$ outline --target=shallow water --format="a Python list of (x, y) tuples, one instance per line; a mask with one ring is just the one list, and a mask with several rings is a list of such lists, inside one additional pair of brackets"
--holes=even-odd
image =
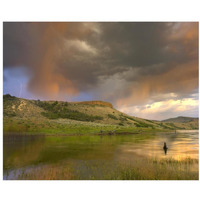
[[(92, 166), (96, 163), (104, 165), (105, 164), (108, 169), (110, 164), (119, 163), (130, 163), (142, 158), (165, 159), (170, 159), (181, 160), (187, 158), (198, 159), (199, 155), (199, 138), (198, 131), (179, 131), (176, 133), (149, 133), (125, 135), (99, 136), (5, 136), (3, 143), (3, 169), (4, 179), (17, 179), (22, 172), (43, 166), (47, 167), (56, 164), (60, 166), (65, 165), (73, 166), (74, 170), (79, 172), (79, 175), (84, 179), (91, 175), (87, 164)], [(168, 148), (166, 154), (163, 149), (164, 142), (166, 142)], [(97, 174), (102, 172), (96, 170)]]

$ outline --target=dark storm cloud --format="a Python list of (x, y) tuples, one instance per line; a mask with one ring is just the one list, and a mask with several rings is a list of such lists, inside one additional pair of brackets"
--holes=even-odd
[[(63, 44), (64, 40), (72, 40), (76, 39), (83, 40), (86, 36), (91, 34), (91, 29), (83, 24), (81, 23), (13, 23), (4, 23), (4, 67), (25, 66), (28, 68), (30, 73), (32, 77), (29, 83), (29, 87), (30, 91), (41, 96), (45, 96), (50, 97), (56, 94), (60, 93), (61, 97), (64, 93), (74, 94), (78, 92), (78, 88), (75, 87), (69, 77), (69, 75), (62, 74), (62, 68), (66, 70), (66, 65), (65, 61), (70, 59), (74, 56), (73, 51), (69, 50), (63, 54)], [(66, 60), (61, 62), (63, 55)]]
[(101, 38), (105, 46), (107, 44), (110, 50), (107, 54), (110, 59), (114, 61), (114, 64), (132, 66), (148, 66), (156, 63), (160, 63), (162, 60), (161, 56), (162, 52), (161, 50), (165, 43), (164, 37), (166, 30), (166, 24), (160, 23), (115, 23), (109, 24), (102, 24), (102, 32), (104, 33), (102, 38)]
[(179, 97), (190, 95), (198, 88), (198, 23), (4, 23), (4, 67), (24, 66), (28, 68), (31, 75), (29, 86), (30, 91), (41, 96), (52, 97), (55, 93), (61, 97), (65, 94), (75, 95), (81, 92), (89, 91), (93, 93), (95, 97), (104, 100), (108, 100), (118, 105), (133, 104), (137, 104), (154, 98), (157, 94), (162, 95), (169, 93), (176, 93)]

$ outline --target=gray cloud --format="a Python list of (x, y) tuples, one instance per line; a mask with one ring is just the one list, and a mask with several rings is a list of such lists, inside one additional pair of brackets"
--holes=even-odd
[(56, 95), (62, 99), (63, 95), (68, 94), (73, 96), (81, 92), (90, 92), (94, 94), (94, 98), (110, 101), (118, 106), (123, 105), (134, 105), (159, 99), (165, 94), (172, 93), (176, 93), (179, 98), (194, 94), (194, 90), (198, 88), (198, 23), (144, 23), (139, 23), (4, 23), (3, 54), (4, 62), (3, 60), (4, 67), (10, 67), (25, 66), (30, 73), (29, 90), (36, 95), (42, 96), (50, 98)]

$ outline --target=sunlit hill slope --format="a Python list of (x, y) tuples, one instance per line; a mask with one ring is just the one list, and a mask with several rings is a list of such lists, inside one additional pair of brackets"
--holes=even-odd
[(72, 102), (52, 101), (28, 100), (8, 95), (3, 95), (3, 116), (4, 134), (9, 133), (53, 134), (92, 134), (121, 133), (151, 131), (164, 131), (178, 129), (198, 129), (198, 120), (185, 122), (180, 122), (174, 123), (170, 121), (165, 122), (153, 121), (139, 118), (127, 115), (115, 109), (110, 103), (101, 101)]

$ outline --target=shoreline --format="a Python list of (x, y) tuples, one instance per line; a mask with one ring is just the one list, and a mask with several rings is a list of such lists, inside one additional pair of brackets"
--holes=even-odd
[[(126, 135), (142, 134), (155, 133), (170, 133), (174, 134), (174, 131), (168, 130), (157, 130), (151, 131), (147, 130), (149, 131), (142, 131), (144, 132), (139, 131), (135, 132), (118, 132), (112, 133), (114, 132), (97, 133), (70, 133), (72, 134), (64, 133), (51, 133), (53, 134), (47, 133), (34, 133), (26, 132), (28, 133), (22, 132), (7, 132), (3, 133), (3, 137), (24, 136), (55, 136), (59, 137), (76, 136), (109, 136)], [(198, 128), (197, 130), (192, 129), (194, 130), (184, 130), (184, 133), (185, 132), (189, 131), (190, 132), (199, 132)], [(180, 133), (183, 131), (183, 130), (180, 130)], [(179, 133), (179, 130), (177, 130), (178, 131)]]

